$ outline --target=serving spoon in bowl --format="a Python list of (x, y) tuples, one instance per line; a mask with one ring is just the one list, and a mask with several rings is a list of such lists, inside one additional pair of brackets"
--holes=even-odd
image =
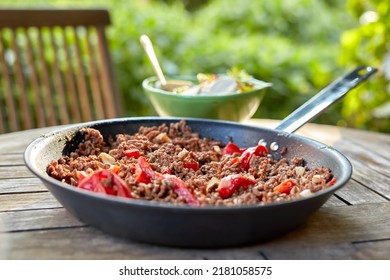
[[(144, 49), (152, 65), (158, 79), (159, 85), (155, 85), (160, 89), (171, 92), (179, 92), (183, 95), (199, 95), (212, 93), (213, 95), (217, 95), (230, 93), (234, 93), (238, 91), (237, 79), (229, 76), (220, 76), (215, 80), (205, 85), (201, 83), (197, 84), (187, 80), (167, 80), (164, 75), (156, 55), (153, 45), (151, 41), (147, 35), (142, 35), (140, 38), (140, 42)], [(257, 84), (261, 83), (260, 88), (259, 87), (257, 89), (269, 86), (271, 84), (256, 80), (252, 78), (251, 81), (253, 84)]]
[(172, 91), (177, 88), (185, 86), (190, 86), (193, 84), (192, 83), (188, 81), (174, 80), (167, 80), (164, 75), (156, 55), (153, 45), (151, 41), (147, 35), (142, 35), (140, 38), (140, 42), (144, 49), (152, 65), (155, 72), (160, 83), (161, 89), (168, 91)]

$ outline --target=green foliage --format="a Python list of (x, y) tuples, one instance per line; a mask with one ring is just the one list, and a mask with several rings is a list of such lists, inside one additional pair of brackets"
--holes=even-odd
[(345, 31), (341, 39), (343, 50), (341, 57), (341, 63), (345, 65), (352, 65), (365, 64), (380, 67), (382, 71), (370, 79), (364, 86), (360, 87), (348, 95), (343, 103), (342, 113), (347, 125), (362, 128), (386, 132), (390, 132), (390, 86), (389, 82), (390, 76), (390, 53), (388, 47), (388, 43), (390, 40), (390, 3), (387, 1), (373, 0), (349, 0), (348, 6), (355, 16), (361, 23), (358, 27)]
[[(199, 1), (161, 0), (144, 0), (136, 1), (114, 0), (71, 1), (61, 0), (36, 0), (27, 2), (59, 7), (107, 7), (110, 11), (113, 23), (109, 31), (110, 49), (113, 56), (116, 76), (128, 116), (146, 115), (155, 114), (150, 103), (143, 94), (141, 84), (144, 78), (154, 75), (152, 68), (139, 42), (139, 37), (143, 34), (147, 34), (153, 42), (163, 69), (166, 74), (195, 74), (201, 72), (222, 73), (234, 66), (244, 69), (255, 78), (273, 83), (273, 87), (269, 90), (255, 116), (265, 118), (283, 118), (325, 86), (357, 65), (366, 64), (375, 66), (380, 65), (387, 50), (385, 42), (389, 42), (389, 5), (387, 1), (371, 0), (349, 0), (348, 8), (358, 16), (368, 9), (378, 9), (380, 21), (364, 26), (359, 26), (352, 14), (347, 11), (346, 2), (335, 0), (318, 1), (314, 0), (284, 0), (262, 1), (240, 0), (203, 0)], [(315, 121), (323, 123), (345, 125), (386, 131), (386, 121), (374, 118), (372, 110), (387, 99), (387, 82), (382, 75), (378, 75), (375, 79), (348, 94), (346, 99), (333, 106)]]
[[(213, 0), (191, 12), (179, 1), (169, 1), (169, 5), (160, 1), (126, 1), (113, 1), (112, 10), (115, 28), (111, 29), (112, 49), (115, 59), (118, 76), (125, 99), (129, 114), (152, 114), (148, 101), (144, 98), (140, 85), (142, 79), (154, 73), (137, 39), (143, 34), (148, 34), (154, 43), (156, 51), (166, 74), (194, 74), (200, 72), (224, 72), (232, 66), (238, 66), (257, 78), (273, 83), (273, 88), (267, 94), (256, 116), (268, 118), (282, 118), (304, 102), (311, 96), (345, 71), (337, 66), (339, 51), (338, 39), (343, 27), (349, 22), (340, 6), (334, 6), (326, 2), (310, 0), (270, 1)], [(324, 122), (335, 123), (340, 119), (338, 104), (322, 117)]]
[(142, 80), (155, 74), (140, 44), (139, 39), (142, 34), (146, 34), (150, 37), (154, 44), (157, 55), (160, 59), (163, 68), (167, 74), (181, 73), (179, 63), (183, 62), (180, 60), (185, 47), (181, 42), (188, 36), (187, 31), (191, 29), (191, 22), (188, 13), (180, 3), (175, 3), (171, 5), (167, 5), (162, 2), (151, 3), (147, 1), (112, 1), (113, 7), (111, 10), (114, 27), (110, 31), (111, 44), (110, 48), (115, 62), (117, 77), (126, 107), (128, 111), (128, 115), (144, 115), (155, 114), (151, 105), (142, 91), (141, 84)]

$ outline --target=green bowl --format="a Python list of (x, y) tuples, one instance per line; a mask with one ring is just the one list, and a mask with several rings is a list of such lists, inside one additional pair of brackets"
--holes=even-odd
[[(157, 77), (149, 77), (142, 82), (144, 92), (152, 104), (155, 110), (160, 116), (169, 117), (186, 117), (227, 120), (231, 121), (242, 122), (251, 118), (257, 110), (263, 98), (267, 88), (271, 85), (265, 83), (264, 88), (258, 89), (250, 92), (240, 93), (231, 93), (215, 95), (210, 95), (192, 96), (173, 93), (160, 89), (155, 86), (158, 80)], [(196, 81), (196, 77), (178, 76), (167, 79), (180, 80)]]

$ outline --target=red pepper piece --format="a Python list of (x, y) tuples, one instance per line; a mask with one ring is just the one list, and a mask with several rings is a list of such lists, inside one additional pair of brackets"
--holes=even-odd
[(112, 184), (116, 190), (116, 195), (122, 197), (131, 197), (130, 191), (129, 190), (125, 183), (118, 175), (114, 174), (112, 174), (111, 181), (112, 179)]
[(194, 169), (192, 170), (197, 171), (199, 168), (199, 163), (195, 161), (188, 161), (190, 162), (185, 162), (184, 165), (185, 168)]
[(117, 196), (127, 197), (131, 197), (129, 190), (124, 181), (116, 174), (109, 170), (99, 170), (92, 174), (88, 175), (78, 182), (78, 187), (91, 191)]
[(336, 177), (334, 177), (327, 183), (331, 186), (333, 186), (336, 182), (337, 181)]
[(106, 194), (115, 196), (116, 194), (117, 196), (117, 189), (113, 186), (111, 181), (106, 180), (104, 183), (101, 181), (104, 188)]
[(240, 158), (238, 157), (236, 157), (231, 160), (231, 164), (241, 163), (240, 162)]
[(80, 183), (80, 181), (82, 181), (86, 176), (87, 178), (87, 175), (85, 171), (76, 171), (76, 175)]
[(199, 206), (201, 204), (200, 203), (189, 187), (185, 184), (186, 183), (174, 175), (166, 174), (164, 174), (164, 178), (173, 182), (174, 186), (174, 190), (176, 194), (180, 197), (182, 197), (187, 204), (195, 206)]
[(253, 185), (256, 184), (256, 180), (240, 175), (236, 174), (232, 174), (222, 178), (219, 184), (218, 191), (220, 197), (225, 199), (231, 197), (234, 192), (240, 187), (247, 189), (249, 185)]
[(261, 145), (259, 145), (255, 148), (254, 155), (259, 156), (265, 157), (269, 154), (268, 150), (265, 146)]
[(244, 149), (239, 148), (237, 145), (232, 142), (229, 142), (224, 148), (222, 151), (222, 155), (231, 155), (236, 154), (241, 155), (243, 153)]
[(104, 169), (104, 170), (99, 171), (94, 174), (97, 174), (99, 178), (101, 181), (109, 178), (110, 174), (110, 171)]
[(162, 174), (171, 174), (171, 170), (168, 168), (164, 168), (166, 169), (162, 170)]
[(139, 157), (138, 162), (136, 180), (139, 182), (150, 183), (152, 179), (158, 178), (159, 179), (165, 179), (169, 180), (173, 183), (174, 187), (173, 188), (176, 194), (183, 198), (187, 204), (197, 206), (201, 204), (197, 199), (192, 193), (189, 187), (180, 179), (174, 175), (168, 174), (163, 174), (156, 172), (152, 169), (150, 165), (147, 161), (145, 157)]
[(147, 161), (145, 157), (139, 157), (138, 162), (135, 178), (136, 178), (137, 182), (141, 183), (145, 183), (147, 184), (151, 182), (151, 180), (155, 178), (156, 176), (155, 172)]
[(105, 189), (99, 178), (99, 174), (95, 173), (87, 175), (80, 180), (79, 179), (78, 186), (79, 187), (83, 189), (95, 192), (104, 193), (106, 193)]
[(273, 191), (286, 194), (290, 194), (291, 190), (295, 184), (294, 180), (290, 179), (287, 179), (287, 180), (283, 182), (277, 186), (273, 188)]
[(125, 151), (125, 153), (126, 157), (131, 158), (139, 158), (141, 156), (141, 152), (137, 149), (133, 148), (135, 149), (129, 149)]
[(250, 161), (253, 155), (260, 156), (266, 156), (268, 155), (268, 151), (266, 147), (262, 145), (257, 145), (259, 146), (247, 148), (242, 154), (240, 157), (240, 161), (241, 161), (240, 165), (243, 170), (248, 170), (250, 165)]

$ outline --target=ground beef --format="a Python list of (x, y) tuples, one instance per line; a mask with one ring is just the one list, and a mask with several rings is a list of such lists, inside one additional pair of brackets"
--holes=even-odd
[[(179, 204), (188, 203), (192, 199), (196, 199), (197, 205), (223, 205), (227, 206), (257, 204), (263, 204), (279, 201), (290, 200), (309, 196), (334, 184), (335, 180), (331, 170), (325, 167), (310, 169), (306, 167), (304, 159), (296, 157), (289, 161), (284, 158), (277, 161), (267, 154), (251, 155), (247, 169), (242, 167), (239, 154), (224, 154), (224, 144), (209, 138), (203, 138), (198, 134), (193, 132), (184, 120), (179, 122), (149, 127), (140, 127), (137, 133), (133, 135), (120, 134), (106, 142), (98, 130), (90, 128), (85, 128), (80, 131), (84, 138), (75, 151), (69, 155), (53, 161), (47, 167), (47, 172), (51, 177), (71, 185), (80, 187), (82, 179), (101, 170), (115, 170), (115, 174), (121, 179), (131, 198)], [(219, 191), (223, 187), (221, 181), (236, 176), (240, 176), (251, 182), (236, 188), (228, 197), (222, 198)], [(140, 176), (140, 158), (145, 158), (154, 175), (148, 181), (141, 181)], [(186, 192), (178, 188), (176, 178), (185, 183)], [(288, 185), (288, 191), (281, 191), (281, 185)]]

